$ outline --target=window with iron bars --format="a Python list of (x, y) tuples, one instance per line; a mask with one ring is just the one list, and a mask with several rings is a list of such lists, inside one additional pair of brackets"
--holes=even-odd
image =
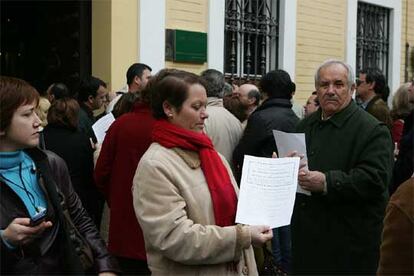
[(361, 2), (358, 2), (357, 25), (356, 71), (357, 73), (364, 68), (379, 68), (387, 78), (388, 75), (389, 60), (390, 16), (390, 9), (374, 5)]
[(224, 68), (226, 79), (244, 81), (256, 80), (269, 71), (277, 68), (278, 64), (278, 48), (279, 26), (279, 0), (226, 0), (225, 5), (225, 35)]

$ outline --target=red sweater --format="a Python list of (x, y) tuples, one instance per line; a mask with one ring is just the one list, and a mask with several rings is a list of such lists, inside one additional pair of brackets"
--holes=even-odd
[(399, 150), (399, 146), (403, 131), (404, 126), (404, 122), (402, 119), (398, 119), (393, 121), (392, 132), (392, 138), (394, 143), (397, 143)]
[(110, 210), (109, 240), (108, 245), (109, 252), (116, 256), (142, 260), (146, 260), (146, 255), (143, 235), (134, 212), (132, 194), (131, 190), (133, 182), (133, 178), (138, 164), (142, 156), (151, 144), (151, 132), (155, 121), (148, 105), (141, 103), (137, 103), (134, 108), (133, 112), (125, 114), (120, 117), (112, 124), (107, 133), (97, 162), (94, 175), (96, 184), (101, 191), (105, 194)]

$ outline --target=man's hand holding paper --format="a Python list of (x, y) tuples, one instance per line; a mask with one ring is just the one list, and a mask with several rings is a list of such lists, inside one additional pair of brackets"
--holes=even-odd
[(322, 173), (318, 171), (310, 171), (306, 168), (303, 168), (299, 170), (299, 185), (300, 185), (302, 189), (312, 192), (326, 192), (325, 188), (326, 186), (326, 179), (325, 174)]
[[(297, 156), (303, 156), (302, 163), (306, 165), (301, 167), (300, 171), (305, 172), (303, 171), (308, 171), (307, 162), (307, 155), (305, 137), (304, 133), (287, 133), (282, 131), (274, 130), (273, 129), (273, 133), (277, 148), (280, 156), (288, 156), (293, 152), (297, 152)], [(297, 188), (297, 192), (303, 194), (310, 195), (310, 190), (304, 189), (301, 185), (300, 178)]]

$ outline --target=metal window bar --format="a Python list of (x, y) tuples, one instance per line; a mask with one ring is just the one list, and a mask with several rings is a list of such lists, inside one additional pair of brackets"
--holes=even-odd
[(364, 68), (377, 68), (381, 70), (387, 78), (389, 71), (389, 53), (390, 21), (390, 9), (370, 4), (360, 2), (358, 3), (357, 26), (357, 39), (356, 72)]
[(276, 68), (278, 64), (278, 54), (277, 56), (279, 29), (279, 0), (226, 0), (225, 31), (225, 42), (224, 67), (225, 75), (232, 80), (238, 79), (247, 81), (259, 79), (262, 75), (271, 70)]

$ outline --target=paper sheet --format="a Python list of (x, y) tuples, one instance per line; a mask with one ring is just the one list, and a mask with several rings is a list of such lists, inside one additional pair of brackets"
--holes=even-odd
[[(306, 148), (305, 133), (288, 133), (276, 130), (273, 130), (273, 133), (277, 148), (278, 149), (279, 157), (283, 157), (292, 151), (296, 151), (300, 154), (304, 155), (303, 161), (307, 161), (307, 153)], [(304, 190), (299, 184), (297, 187), (297, 192), (302, 194), (311, 195), (309, 191)]]
[(267, 225), (274, 228), (290, 224), (295, 199), (300, 157), (282, 158), (268, 158), (256, 157), (245, 155), (244, 159), (238, 204), (236, 218), (236, 222), (251, 225)]
[(102, 143), (105, 137), (107, 131), (115, 119), (112, 113), (111, 112), (101, 118), (94, 124), (93, 124), (92, 128), (95, 134), (98, 143)]

